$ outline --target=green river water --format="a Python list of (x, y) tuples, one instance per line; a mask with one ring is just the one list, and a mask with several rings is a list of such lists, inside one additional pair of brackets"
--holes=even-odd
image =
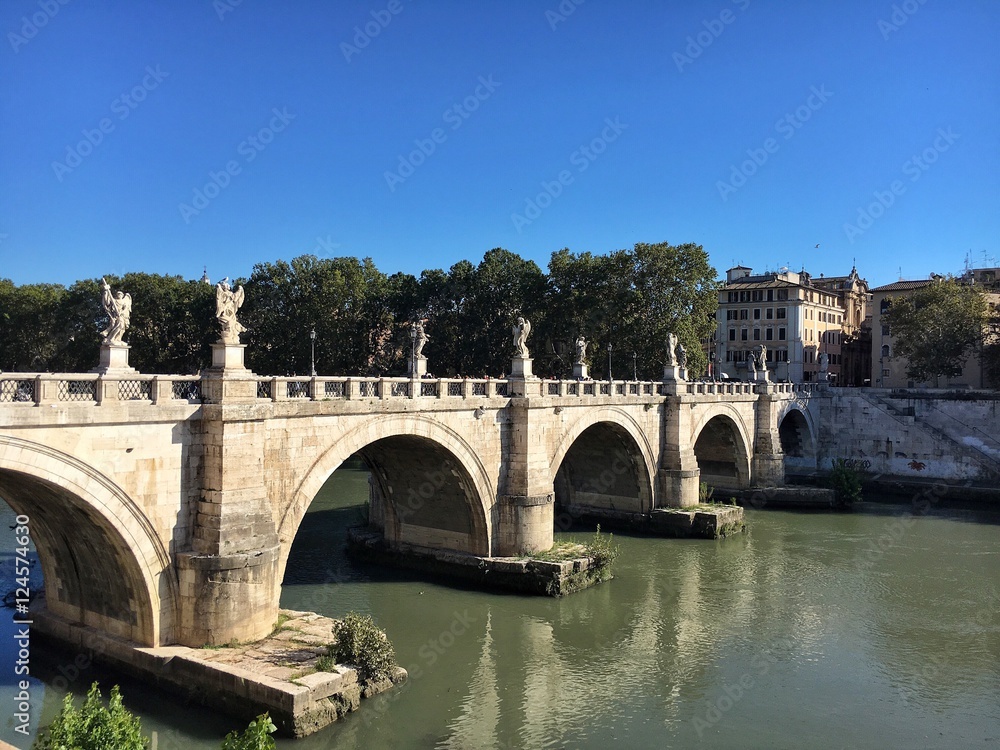
[[(368, 613), (386, 630), (411, 678), (404, 687), (362, 703), (361, 711), (307, 739), (278, 741), (278, 747), (302, 750), (393, 748), (1000, 748), (1000, 514), (939, 508), (914, 518), (908, 506), (868, 503), (849, 515), (748, 510), (749, 533), (720, 541), (678, 540), (615, 535), (622, 550), (613, 581), (560, 600), (476, 591), (414, 574), (352, 564), (343, 553), (345, 528), (358, 520), (367, 491), (367, 473), (345, 467), (334, 475), (312, 505), (296, 539), (283, 590), (281, 606), (339, 616), (351, 610)], [(75, 677), (72, 654), (33, 654), (33, 702), (44, 724), (58, 708), (67, 688), (82, 694), (92, 680), (121, 682), (128, 706), (139, 714), (156, 750), (217, 750), (225, 733), (239, 724), (214, 712), (176, 701), (87, 664)], [(13, 651), (6, 616), (2, 618), (0, 737), (26, 748), (24, 738), (13, 731)], [(557, 538), (587, 539), (588, 531), (557, 534)], [(11, 569), (9, 554), (1, 560), (5, 584)]]

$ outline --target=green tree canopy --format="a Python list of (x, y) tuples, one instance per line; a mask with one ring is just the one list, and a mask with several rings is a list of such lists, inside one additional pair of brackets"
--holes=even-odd
[(984, 294), (975, 287), (960, 283), (952, 277), (935, 281), (908, 294), (893, 299), (884, 318), (890, 329), (894, 342), (893, 356), (907, 358), (907, 376), (918, 381), (927, 381), (941, 376), (950, 377), (960, 375), (969, 356), (982, 342), (987, 319), (987, 304)]

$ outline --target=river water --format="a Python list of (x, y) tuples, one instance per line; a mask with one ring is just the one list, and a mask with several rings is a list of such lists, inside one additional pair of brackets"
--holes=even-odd
[[(345, 528), (358, 520), (367, 491), (367, 475), (357, 467), (338, 470), (313, 504), (295, 542), (281, 606), (339, 616), (351, 610), (368, 613), (386, 630), (411, 678), (403, 688), (364, 702), (361, 711), (303, 741), (279, 740), (280, 749), (468, 748), (983, 748), (1000, 746), (1000, 514), (937, 508), (913, 517), (908, 506), (868, 503), (850, 515), (748, 510), (749, 533), (720, 541), (676, 540), (615, 535), (621, 549), (613, 581), (560, 600), (476, 591), (411, 574), (352, 564), (342, 553)], [(57, 709), (67, 688), (82, 694), (93, 679), (121, 682), (127, 705), (140, 715), (155, 750), (216, 748), (235, 723), (212, 712), (155, 694), (133, 680), (113, 676), (86, 662), (85, 655), (35, 653), (32, 658), (32, 701), (46, 723)], [(1, 616), (0, 737), (26, 748), (24, 738), (13, 731), (13, 659), (7, 615)], [(587, 539), (589, 532), (558, 533), (557, 538)], [(11, 566), (5, 557), (0, 566), (6, 582)]]

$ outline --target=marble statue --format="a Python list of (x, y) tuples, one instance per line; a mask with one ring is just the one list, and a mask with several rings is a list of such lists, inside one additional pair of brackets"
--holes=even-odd
[(673, 332), (667, 334), (667, 366), (676, 367), (678, 363), (676, 352), (678, 345), (678, 338)]
[(761, 371), (767, 371), (766, 358), (766, 345), (760, 344), (754, 348), (756, 355), (756, 359), (758, 367)]
[(228, 276), (216, 285), (216, 316), (220, 325), (221, 343), (226, 344), (240, 344), (239, 334), (248, 330), (238, 322), (236, 314), (244, 301), (244, 290), (241, 285), (234, 291), (229, 284)]
[(132, 304), (131, 294), (125, 294), (120, 290), (114, 294), (106, 281), (102, 276), (102, 304), (109, 318), (108, 327), (101, 334), (103, 338), (102, 343), (106, 345), (123, 345), (122, 337), (129, 326)]
[(518, 317), (517, 322), (512, 328), (512, 332), (514, 336), (514, 344), (517, 357), (525, 359), (529, 358), (529, 352), (526, 345), (526, 341), (531, 329), (530, 322), (523, 317)]
[(682, 343), (678, 343), (676, 351), (677, 351), (676, 359), (678, 367), (682, 368), (686, 368), (687, 360), (686, 349)]
[(755, 377), (757, 372), (757, 368), (756, 353), (753, 351), (749, 351), (748, 356), (747, 363), (750, 374)]
[(422, 351), (424, 346), (431, 338), (426, 334), (422, 320), (419, 320), (414, 323), (415, 337), (414, 359), (418, 359), (422, 357)]
[(584, 336), (580, 335), (576, 341), (576, 351), (575, 364), (584, 364), (585, 361), (587, 342)]
[(825, 351), (819, 354), (819, 366), (820, 380), (824, 380), (828, 377), (829, 356)]

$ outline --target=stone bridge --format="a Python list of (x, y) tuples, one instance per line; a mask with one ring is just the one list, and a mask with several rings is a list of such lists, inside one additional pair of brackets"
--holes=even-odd
[(372, 518), (389, 543), (448, 549), (483, 556), (509, 556), (548, 549), (553, 543), (554, 505), (649, 513), (653, 508), (696, 505), (701, 481), (722, 489), (781, 483), (786, 462), (816, 467), (818, 412), (826, 392), (811, 385), (665, 382), (363, 378), (267, 378), (225, 369), (197, 376), (0, 374), (0, 495), (17, 513), (27, 515), (44, 573), (47, 609), (55, 615), (149, 647), (176, 643), (193, 646), (264, 637), (275, 623), (285, 565), (308, 506), (332, 473), (350, 456), (359, 456), (371, 471)]

